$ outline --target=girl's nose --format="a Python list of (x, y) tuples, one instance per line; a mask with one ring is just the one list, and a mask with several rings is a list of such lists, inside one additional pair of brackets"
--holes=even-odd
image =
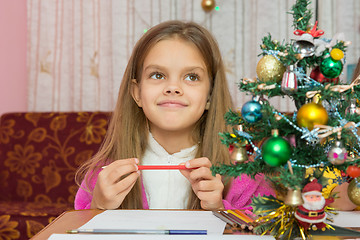
[(171, 82), (169, 81), (167, 85), (164, 89), (164, 94), (169, 95), (182, 95), (183, 93), (183, 91), (181, 87), (180, 88), (180, 83), (178, 82)]

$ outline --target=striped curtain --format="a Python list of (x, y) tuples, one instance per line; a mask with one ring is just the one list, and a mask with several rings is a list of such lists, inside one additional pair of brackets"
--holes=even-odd
[[(122, 76), (133, 47), (139, 37), (152, 26), (169, 19), (190, 20), (195, 21), (208, 28), (218, 40), (226, 67), (231, 94), (238, 108), (250, 98), (244, 93), (240, 93), (237, 88), (238, 81), (244, 77), (252, 78), (256, 76), (255, 71), (262, 37), (271, 32), (273, 39), (289, 41), (292, 37), (292, 16), (288, 13), (295, 0), (255, 0), (216, 0), (217, 9), (207, 13), (201, 7), (201, 0), (45, 0), (28, 0), (28, 107), (28, 111), (110, 111), (114, 108)], [(360, 0), (318, 0), (318, 11), (319, 27), (325, 31), (325, 37), (330, 38), (337, 32), (344, 32), (347, 40), (352, 42), (347, 55), (347, 64), (356, 63), (360, 55)], [(280, 111), (290, 111), (294, 107), (292, 102), (279, 98), (271, 101)], [(346, 70), (341, 78), (346, 79)], [(314, 0), (311, 7), (315, 7)]]

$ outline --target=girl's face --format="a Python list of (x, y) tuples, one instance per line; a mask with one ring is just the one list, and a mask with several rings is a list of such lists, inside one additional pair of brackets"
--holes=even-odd
[(193, 129), (195, 124), (200, 118), (204, 112), (207, 101), (209, 97), (210, 87), (210, 83), (207, 69), (200, 52), (193, 44), (176, 38), (161, 41), (154, 45), (144, 60), (140, 83), (134, 83), (133, 96), (138, 105), (142, 108), (149, 121), (151, 132), (157, 134), (172, 132), (190, 133)]

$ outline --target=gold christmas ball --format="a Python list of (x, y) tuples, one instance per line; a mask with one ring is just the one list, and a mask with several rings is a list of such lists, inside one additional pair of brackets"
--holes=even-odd
[(313, 126), (317, 124), (322, 125), (326, 125), (328, 121), (328, 115), (326, 110), (320, 103), (316, 103), (312, 102), (304, 105), (300, 108), (297, 114), (297, 122), (298, 126), (308, 128), (310, 131), (315, 127)]
[(351, 201), (352, 202), (357, 205), (360, 206), (360, 177), (354, 179), (349, 183), (348, 190), (348, 196)]
[(264, 82), (272, 82), (270, 83), (280, 82), (282, 79), (283, 75), (286, 70), (285, 66), (278, 60), (273, 56), (271, 55), (266, 55), (259, 61), (256, 68), (256, 72), (259, 79)]
[(205, 12), (209, 12), (213, 10), (214, 9), (216, 5), (215, 0), (202, 0), (202, 1), (201, 5), (203, 9)]
[(344, 52), (341, 50), (337, 48), (335, 48), (331, 50), (330, 54), (331, 58), (335, 60), (335, 61), (342, 60), (340, 59), (344, 58)]

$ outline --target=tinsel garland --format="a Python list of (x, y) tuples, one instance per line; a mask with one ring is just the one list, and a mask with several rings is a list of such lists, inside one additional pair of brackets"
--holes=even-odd
[[(296, 207), (291, 206), (284, 204), (284, 202), (271, 196), (266, 196), (262, 197), (254, 197), (252, 201), (253, 212), (260, 216), (255, 222), (256, 225), (254, 229), (255, 232), (262, 235), (269, 234), (273, 235), (277, 239), (293, 239), (300, 236), (303, 240), (308, 239), (311, 235), (308, 229), (304, 229), (303, 227), (299, 225), (295, 217)], [(335, 214), (334, 209), (329, 207), (325, 207), (325, 212)], [(331, 225), (325, 224), (327, 229), (335, 230)]]

